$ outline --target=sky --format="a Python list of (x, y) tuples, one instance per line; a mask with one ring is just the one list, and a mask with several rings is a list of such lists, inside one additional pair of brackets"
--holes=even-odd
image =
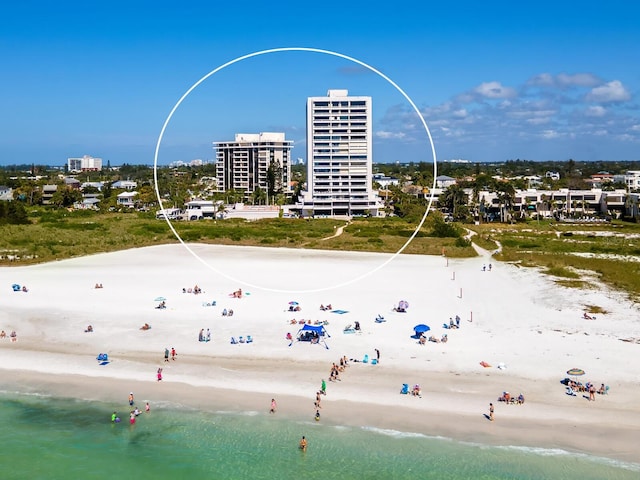
[(475, 163), (511, 160), (640, 160), (640, 6), (631, 1), (479, 1), (379, 3), (356, 0), (348, 2), (161, 2), (42, 2), (25, 0), (4, 5), (0, 21), (0, 165), (27, 164), (64, 165), (68, 157), (92, 155), (112, 164), (153, 164), (157, 146), (157, 164), (215, 158), (212, 142), (233, 140), (236, 133), (283, 132), (294, 144), (292, 157), (306, 159), (306, 98), (325, 95), (329, 89), (347, 89), (350, 95), (371, 96), (373, 108), (373, 162), (434, 162), (429, 135), (438, 161), (464, 159)]

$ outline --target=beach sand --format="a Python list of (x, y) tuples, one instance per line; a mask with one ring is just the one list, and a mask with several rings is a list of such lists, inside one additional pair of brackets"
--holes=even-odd
[[(0, 339), (0, 386), (6, 391), (49, 393), (58, 396), (120, 402), (131, 392), (155, 405), (170, 404), (206, 410), (253, 411), (268, 414), (271, 397), (278, 401), (277, 415), (306, 419), (315, 412), (314, 399), (322, 379), (328, 380), (331, 364), (344, 356), (354, 359), (321, 399), (323, 423), (367, 426), (446, 437), (481, 443), (567, 449), (632, 462), (640, 462), (635, 443), (640, 427), (640, 311), (624, 294), (604, 288), (581, 290), (564, 288), (532, 269), (497, 262), (486, 256), (462, 260), (423, 256), (259, 248), (191, 244), (191, 253), (181, 245), (168, 245), (103, 254), (26, 267), (0, 268), (0, 329), (18, 332), (18, 342)], [(580, 393), (572, 398), (560, 382), (574, 366), (587, 372), (577, 380), (609, 385), (610, 391), (591, 402)], [(301, 326), (291, 320), (327, 321), (326, 345), (287, 341), (287, 332), (295, 336)], [(415, 324), (428, 324), (435, 338), (447, 333), (449, 342), (420, 345), (412, 335)], [(509, 405), (496, 401), (503, 391), (526, 396), (525, 405)], [(421, 385), (422, 398), (399, 394), (403, 383)], [(588, 321), (581, 317), (588, 304), (600, 307), (608, 312)], [(460, 329), (446, 330), (442, 325), (459, 314)], [(178, 354), (175, 361), (164, 362), (164, 349), (174, 347)], [(392, 311), (401, 299), (410, 303), (406, 314)], [(198, 333), (210, 328), (212, 341), (198, 342)], [(359, 321), (361, 332), (346, 334), (342, 329)], [(229, 339), (250, 336), (254, 342), (231, 344)], [(489, 402), (495, 405), (495, 422), (487, 421)], [(108, 353), (110, 363), (99, 366), (98, 353)], [(12, 292), (11, 284), (27, 285), (28, 292)], [(203, 290), (199, 295), (182, 292), (197, 285)], [(290, 301), (299, 303), (301, 311), (289, 312)], [(381, 353), (379, 365), (372, 365), (376, 347)], [(335, 311), (320, 311), (319, 304), (331, 304)], [(167, 309), (156, 309), (161, 297), (166, 298)], [(156, 381), (157, 368), (163, 368), (163, 382)], [(242, 287), (243, 299), (229, 296)], [(235, 311), (232, 317), (221, 315), (224, 308)], [(146, 332), (139, 329), (145, 322), (153, 327)], [(373, 321), (380, 313), (386, 322)]]

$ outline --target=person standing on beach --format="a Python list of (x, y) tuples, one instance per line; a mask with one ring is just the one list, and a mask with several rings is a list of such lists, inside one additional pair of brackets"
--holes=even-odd
[(129, 400), (129, 405), (132, 406), (134, 405), (134, 397), (133, 392), (130, 392), (128, 400)]
[(157, 380), (158, 382), (162, 381), (162, 368), (158, 368), (157, 373)]
[(277, 405), (275, 399), (272, 398), (270, 408), (270, 413), (275, 413), (276, 411)]
[(489, 406), (489, 417), (490, 421), (494, 421), (494, 408), (493, 403), (490, 403)]
[(165, 348), (164, 356), (164, 360), (165, 362), (169, 362), (169, 356), (170, 352), (168, 348)]
[(378, 364), (380, 360), (380, 353), (379, 349), (376, 348), (374, 349), (376, 353), (376, 360)]
[(175, 348), (172, 347), (171, 352), (171, 359), (175, 361), (175, 358), (177, 354)]
[(117, 414), (118, 413), (114, 411), (111, 417), (111, 421), (112, 423), (116, 423)]
[(321, 388), (320, 392), (325, 395), (326, 395), (326, 382), (323, 378), (321, 384)]

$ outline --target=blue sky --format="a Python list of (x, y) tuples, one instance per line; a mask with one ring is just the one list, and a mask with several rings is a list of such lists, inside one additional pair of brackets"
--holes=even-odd
[[(70, 156), (94, 155), (114, 164), (152, 164), (158, 134), (175, 103), (200, 77), (239, 57), (268, 49), (302, 47), (332, 51), (364, 62), (393, 80), (418, 106), (432, 134), (438, 160), (465, 158), (472, 161), (533, 160), (640, 160), (640, 8), (630, 1), (534, 2), (407, 2), (403, 4), (364, 2), (245, 2), (221, 4), (195, 1), (168, 4), (164, 2), (25, 2), (4, 6), (0, 21), (0, 89), (2, 112), (0, 119), (0, 164), (36, 163), (62, 166)], [(293, 156), (305, 158), (306, 97), (324, 95), (329, 88), (346, 88), (352, 94), (372, 96), (374, 115), (374, 162), (433, 161), (427, 135), (412, 107), (396, 89), (378, 75), (344, 58), (312, 52), (289, 51), (258, 56), (236, 63), (208, 78), (183, 101), (167, 127), (159, 153), (159, 163), (213, 158), (212, 141), (233, 140), (235, 133), (282, 131), (295, 143)]]

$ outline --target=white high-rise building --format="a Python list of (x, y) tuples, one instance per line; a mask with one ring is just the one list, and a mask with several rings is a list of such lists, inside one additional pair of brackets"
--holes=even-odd
[(68, 158), (68, 171), (74, 173), (72, 172), (93, 171), (102, 171), (102, 159), (93, 157), (85, 154), (82, 158)]
[(303, 193), (302, 212), (304, 216), (372, 215), (376, 216), (381, 208), (377, 195), (372, 189), (372, 106), (371, 97), (363, 96), (348, 96), (348, 90), (329, 90), (326, 97), (309, 97), (307, 103), (307, 191)]
[(266, 132), (255, 134), (236, 134), (234, 142), (214, 142), (214, 147), (216, 151), (216, 168), (217, 190), (223, 192), (233, 189), (244, 193), (245, 199), (249, 198), (258, 187), (267, 193), (269, 190), (291, 196), (291, 169), (290, 152), (292, 148), (293, 142), (285, 140), (285, 133), (278, 133)]

